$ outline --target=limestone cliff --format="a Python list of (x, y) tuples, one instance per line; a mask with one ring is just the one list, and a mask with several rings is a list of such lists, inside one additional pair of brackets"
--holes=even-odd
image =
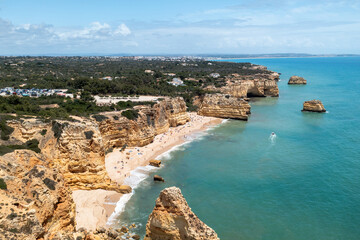
[(68, 232), (74, 231), (74, 205), (70, 191), (67, 187), (61, 174), (56, 169), (51, 168), (43, 156), (34, 152), (27, 150), (15, 150), (15, 152), (0, 157), (0, 178), (3, 183), (0, 193), (0, 235), (8, 239), (37, 239), (42, 238), (47, 239), (51, 239), (63, 231)]
[(30, 119), (21, 119), (23, 120), (10, 122), (7, 124), (15, 129), (9, 138), (21, 141), (25, 141), (29, 139), (37, 139), (39, 142), (39, 147), (43, 155), (48, 161), (50, 167), (58, 169), (62, 173), (65, 178), (66, 183), (74, 189), (96, 189), (100, 188), (110, 190), (120, 191), (118, 186), (109, 179), (105, 167), (105, 151), (103, 141), (97, 124), (91, 121), (85, 120), (81, 122), (55, 121), (46, 123), (38, 120)]
[(144, 240), (196, 240), (217, 240), (219, 239), (215, 231), (202, 222), (192, 211), (188, 205), (179, 188), (173, 187), (162, 190), (156, 202), (156, 204), (152, 212), (149, 217), (146, 227), (146, 235)]
[(139, 111), (139, 117), (135, 120), (130, 120), (122, 116), (121, 117), (121, 112), (116, 112), (106, 113), (102, 114), (107, 118), (98, 123), (99, 127), (106, 149), (113, 147), (120, 147), (126, 144), (129, 146), (143, 146), (151, 143), (156, 135), (166, 132), (169, 128), (184, 124), (191, 119), (186, 111), (186, 105), (183, 99), (178, 97), (179, 98), (167, 98), (151, 107), (147, 106), (140, 106), (135, 108)]
[(277, 97), (279, 96), (279, 92), (278, 88), (277, 83), (279, 79), (279, 73), (269, 71), (269, 73), (257, 74), (249, 76), (244, 76), (237, 74), (228, 75), (225, 80), (227, 84), (219, 89), (222, 93), (231, 95), (235, 97), (267, 97), (265, 96)]
[(306, 101), (304, 102), (302, 111), (317, 112), (326, 112), (326, 111), (321, 101), (317, 100), (312, 100), (310, 101)]
[(248, 120), (248, 116), (251, 108), (248, 102), (241, 98), (235, 97), (229, 95), (221, 94), (206, 94), (201, 103), (198, 113), (199, 115), (215, 117), (236, 119), (243, 120)]
[(150, 107), (138, 107), (139, 114), (138, 118), (134, 120), (130, 120), (122, 116), (120, 112), (103, 113), (99, 117), (95, 117), (90, 119), (84, 118), (74, 122), (57, 120), (50, 122), (46, 122), (34, 119), (25, 119), (8, 121), (8, 125), (15, 129), (10, 136), (11, 141), (23, 143), (31, 139), (38, 139), (42, 155), (47, 159), (51, 167), (58, 169), (64, 176), (65, 182), (73, 189), (82, 189), (86, 190), (95, 189), (99, 189), (112, 190), (125, 193), (128, 192), (128, 188), (121, 188), (111, 181), (106, 171), (105, 164), (105, 153), (113, 147), (120, 147), (126, 144), (129, 146), (143, 146), (153, 141), (155, 136), (168, 130), (169, 126), (176, 126), (184, 123), (190, 119), (186, 111), (186, 104), (182, 98), (168, 98)]
[(61, 240), (65, 239), (70, 240), (88, 239), (109, 240), (121, 239), (124, 233), (119, 230), (101, 228), (93, 232), (89, 232), (82, 229), (75, 233), (75, 208), (70, 189), (67, 185), (61, 173), (50, 165), (44, 156), (29, 150), (16, 150), (0, 157), (0, 239), (29, 240)]

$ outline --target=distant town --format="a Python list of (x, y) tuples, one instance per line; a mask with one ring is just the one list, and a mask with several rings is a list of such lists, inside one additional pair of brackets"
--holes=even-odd
[(11, 96), (13, 95), (25, 97), (32, 97), (51, 96), (58, 96), (74, 98), (74, 95), (70, 93), (67, 93), (68, 89), (34, 89), (36, 88), (28, 89), (16, 89), (12, 87), (6, 87), (1, 89), (0, 90), (0, 96)]

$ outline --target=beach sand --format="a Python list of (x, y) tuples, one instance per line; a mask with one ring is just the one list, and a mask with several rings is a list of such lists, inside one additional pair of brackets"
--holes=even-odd
[[(157, 135), (153, 142), (143, 147), (129, 147), (120, 153), (120, 149), (115, 149), (105, 157), (105, 164), (108, 174), (111, 179), (119, 184), (123, 183), (126, 177), (130, 176), (130, 172), (140, 166), (144, 166), (148, 165), (150, 160), (156, 159), (156, 157), (169, 150), (173, 147), (188, 141), (191, 134), (205, 130), (209, 127), (217, 125), (221, 123), (222, 119), (217, 118), (200, 116), (195, 113), (190, 113), (190, 121), (186, 124), (171, 128), (165, 133)], [(108, 218), (114, 210), (116, 202), (120, 199), (121, 195), (115, 192), (102, 190), (92, 190), (88, 191), (82, 190), (73, 191), (73, 198), (76, 205), (76, 217), (77, 229), (83, 227), (88, 230), (95, 229), (101, 226), (105, 226)]]
[(120, 198), (122, 194), (118, 193), (114, 191), (108, 191), (99, 189), (97, 190), (77, 190), (73, 191), (73, 198), (76, 205), (76, 229), (84, 228), (88, 230), (96, 230), (96, 228), (101, 226), (105, 226), (108, 218), (113, 212), (115, 208), (117, 202)]

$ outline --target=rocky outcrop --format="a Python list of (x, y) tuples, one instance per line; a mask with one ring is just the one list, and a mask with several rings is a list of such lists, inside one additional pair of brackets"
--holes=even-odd
[(158, 181), (165, 182), (164, 178), (162, 178), (162, 177), (158, 175), (154, 175), (154, 178), (153, 176), (154, 181)]
[(184, 124), (191, 119), (186, 111), (186, 104), (182, 98), (178, 97), (179, 98), (168, 98), (156, 104), (152, 107), (146, 106), (140, 106), (136, 108), (139, 114), (136, 120), (130, 120), (121, 116), (121, 113), (105, 113), (106, 119), (98, 123), (99, 127), (106, 149), (113, 147), (120, 147), (125, 144), (128, 146), (144, 146), (152, 142), (156, 135), (166, 132), (169, 128)]
[(326, 112), (326, 111), (321, 101), (317, 100), (312, 100), (310, 101), (306, 101), (304, 102), (302, 111), (317, 112)]
[(37, 139), (39, 142), (39, 147), (44, 157), (48, 162), (50, 167), (59, 170), (63, 175), (67, 184), (73, 189), (81, 189), (85, 190), (98, 189), (114, 190), (120, 192), (119, 186), (111, 181), (105, 169), (105, 150), (102, 137), (97, 124), (93, 121), (85, 120), (77, 122), (61, 121), (44, 122), (39, 120), (29, 119), (24, 119), (17, 121), (11, 121), (7, 124), (15, 129), (9, 138), (14, 139), (22, 142), (31, 139)]
[(149, 163), (149, 165), (156, 167), (160, 167), (161, 165), (161, 160), (150, 160)]
[(111, 190), (123, 193), (129, 192), (127, 187), (120, 188), (116, 183), (112, 182), (107, 173), (105, 166), (105, 154), (114, 147), (131, 146), (143, 146), (153, 141), (155, 136), (168, 130), (170, 126), (175, 126), (186, 123), (189, 119), (189, 115), (186, 111), (186, 104), (182, 98), (167, 98), (152, 106), (141, 106), (137, 107), (138, 115), (137, 119), (131, 120), (121, 115), (121, 112), (113, 112), (101, 114), (89, 119), (84, 118), (74, 122), (57, 120), (50, 122), (46, 122), (35, 119), (25, 119), (8, 121), (8, 125), (15, 129), (9, 138), (13, 142), (23, 143), (31, 139), (38, 139), (42, 155), (48, 160), (50, 167), (58, 169), (63, 175), (66, 183), (73, 189), (80, 189), (84, 190), (99, 189)]
[(192, 211), (188, 205), (179, 188), (173, 187), (162, 190), (156, 202), (156, 204), (152, 212), (149, 217), (146, 227), (146, 235), (144, 240), (187, 240), (217, 240), (219, 239), (215, 231), (202, 222)]
[(288, 84), (291, 85), (303, 85), (307, 84), (307, 82), (304, 78), (297, 76), (293, 76), (289, 79)]
[(242, 76), (237, 74), (233, 74), (226, 77), (226, 85), (219, 89), (222, 93), (231, 95), (231, 96), (244, 98), (245, 97), (267, 97), (265, 96), (277, 97), (279, 96), (279, 92), (278, 88), (277, 83), (279, 79), (279, 74), (275, 72), (269, 72), (270, 73), (264, 74), (257, 74), (249, 76)]
[(247, 120), (250, 113), (251, 108), (248, 102), (241, 98), (235, 97), (229, 95), (221, 94), (206, 94), (201, 103), (198, 113), (199, 115), (215, 117), (236, 119), (243, 120)]
[(36, 239), (41, 238), (48, 239), (52, 239), (62, 232), (72, 232), (74, 229), (74, 205), (70, 191), (65, 182), (61, 174), (55, 169), (50, 167), (48, 163), (42, 155), (28, 150), (17, 150), (0, 157), (0, 178), (4, 181), (4, 187), (0, 191), (0, 236), (4, 236), (7, 239)]

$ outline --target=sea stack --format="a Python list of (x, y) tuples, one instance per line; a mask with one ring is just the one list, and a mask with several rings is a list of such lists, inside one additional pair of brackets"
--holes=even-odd
[(220, 240), (214, 230), (209, 227), (196, 216), (188, 205), (179, 188), (175, 187), (170, 187), (162, 190), (157, 200), (153, 211), (150, 215), (146, 227), (146, 235), (144, 240), (162, 240), (166, 239), (179, 240), (191, 239), (202, 240)]
[(321, 101), (319, 100), (312, 100), (310, 101), (306, 101), (304, 102), (302, 111), (315, 112), (326, 112), (326, 111)]
[(149, 165), (156, 167), (160, 167), (161, 165), (161, 160), (150, 160), (149, 163)]
[(297, 76), (293, 76), (289, 79), (288, 84), (291, 85), (303, 85), (307, 84), (307, 80), (306, 80), (302, 77)]
[(158, 175), (154, 175), (154, 181), (158, 181), (165, 182), (164, 178), (162, 178), (162, 177)]

